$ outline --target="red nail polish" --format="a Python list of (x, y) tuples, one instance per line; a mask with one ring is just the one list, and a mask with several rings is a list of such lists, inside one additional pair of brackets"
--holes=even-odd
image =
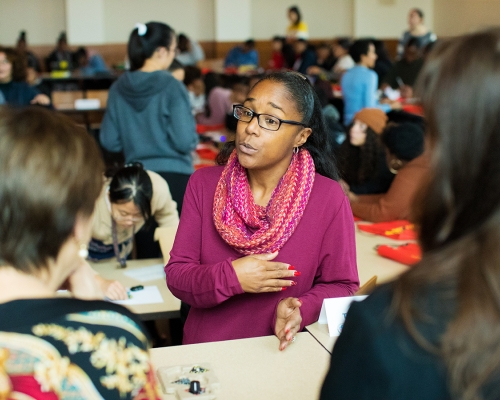
[(294, 276), (300, 276), (301, 274), (301, 272), (297, 271), (295, 271), (294, 274)]
[(287, 289), (287, 287), (283, 287), (282, 286), (281, 291), (283, 291)]
[(288, 334), (290, 331), (290, 329), (286, 329), (285, 332), (285, 334)]
[(288, 268), (288, 270), (295, 270), (295, 267), (291, 265), (289, 265)]
[(298, 299), (298, 301), (299, 301), (301, 306), (302, 306), (303, 302), (302, 300)]
[(297, 282), (293, 281), (291, 281), (291, 286), (293, 286), (297, 285)]

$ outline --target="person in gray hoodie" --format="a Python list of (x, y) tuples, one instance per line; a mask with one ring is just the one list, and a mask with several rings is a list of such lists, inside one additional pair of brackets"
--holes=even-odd
[(146, 169), (156, 172), (164, 178), (169, 185), (173, 200), (177, 202), (179, 214), (181, 212), (183, 197), (189, 178), (193, 171), (193, 164), (191, 154), (198, 142), (195, 121), (191, 113), (190, 101), (186, 88), (167, 71), (175, 56), (176, 44), (176, 33), (167, 25), (159, 22), (150, 22), (146, 24), (137, 24), (130, 36), (128, 44), (128, 54), (131, 68), (114, 83), (110, 89), (106, 112), (101, 126), (100, 141), (105, 149), (112, 152), (124, 152), (125, 162), (140, 161)]

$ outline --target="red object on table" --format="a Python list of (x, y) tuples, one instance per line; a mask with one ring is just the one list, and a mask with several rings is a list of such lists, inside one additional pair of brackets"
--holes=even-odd
[(224, 124), (211, 125), (207, 125), (197, 124), (196, 126), (196, 130), (198, 134), (201, 134), (212, 131), (218, 131), (226, 129)]
[(375, 234), (394, 239), (399, 240), (417, 240), (417, 234), (414, 229), (414, 225), (408, 221), (404, 220), (398, 220), (396, 221), (379, 223), (369, 224), (358, 224), (358, 228), (362, 231)]
[(408, 113), (415, 114), (415, 115), (424, 116), (424, 114), (422, 106), (413, 104), (405, 104), (402, 106), (402, 110)]
[(218, 154), (218, 151), (208, 148), (203, 148), (199, 149), (196, 149), (196, 152), (200, 158), (200, 159), (209, 160), (215, 160)]
[(377, 247), (377, 253), (383, 257), (388, 258), (406, 265), (411, 266), (421, 261), (422, 255), (421, 249), (419, 245), (415, 243), (409, 243), (402, 245), (397, 246), (385, 245), (381, 245)]

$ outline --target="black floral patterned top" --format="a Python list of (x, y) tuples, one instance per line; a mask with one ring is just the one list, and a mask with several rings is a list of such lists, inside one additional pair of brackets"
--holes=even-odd
[(138, 318), (123, 307), (102, 301), (87, 301), (63, 298), (17, 300), (0, 304), (0, 396), (7, 394), (5, 398), (48, 399), (160, 399), (148, 353), (148, 339)]

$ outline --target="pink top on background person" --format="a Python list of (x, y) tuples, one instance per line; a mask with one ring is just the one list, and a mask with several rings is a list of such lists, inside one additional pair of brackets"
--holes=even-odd
[(301, 275), (292, 278), (298, 285), (287, 287), (286, 292), (255, 293), (244, 293), (231, 262), (241, 257), (241, 253), (227, 244), (216, 229), (213, 218), (214, 200), (215, 191), (224, 167), (210, 167), (195, 172), (189, 182), (184, 201), (180, 224), (170, 256), (170, 260), (165, 268), (167, 284), (172, 293), (183, 301), (192, 306), (184, 329), (184, 344), (188, 344), (263, 336), (275, 334), (276, 310), (279, 301), (290, 296), (299, 298), (303, 303), (300, 309), (302, 319), (301, 328), (317, 321), (324, 298), (350, 296), (358, 289), (359, 281), (357, 273), (353, 218), (349, 202), (338, 183), (316, 173), (309, 199), (301, 219), (293, 233), (283, 246), (274, 261), (290, 262)]
[(211, 91), (207, 100), (210, 106), (211, 113), (208, 117), (202, 113), (197, 116), (197, 123), (204, 125), (217, 125), (224, 124), (226, 119), (226, 115), (231, 113), (232, 111), (231, 90), (225, 88), (219, 87), (215, 87)]

